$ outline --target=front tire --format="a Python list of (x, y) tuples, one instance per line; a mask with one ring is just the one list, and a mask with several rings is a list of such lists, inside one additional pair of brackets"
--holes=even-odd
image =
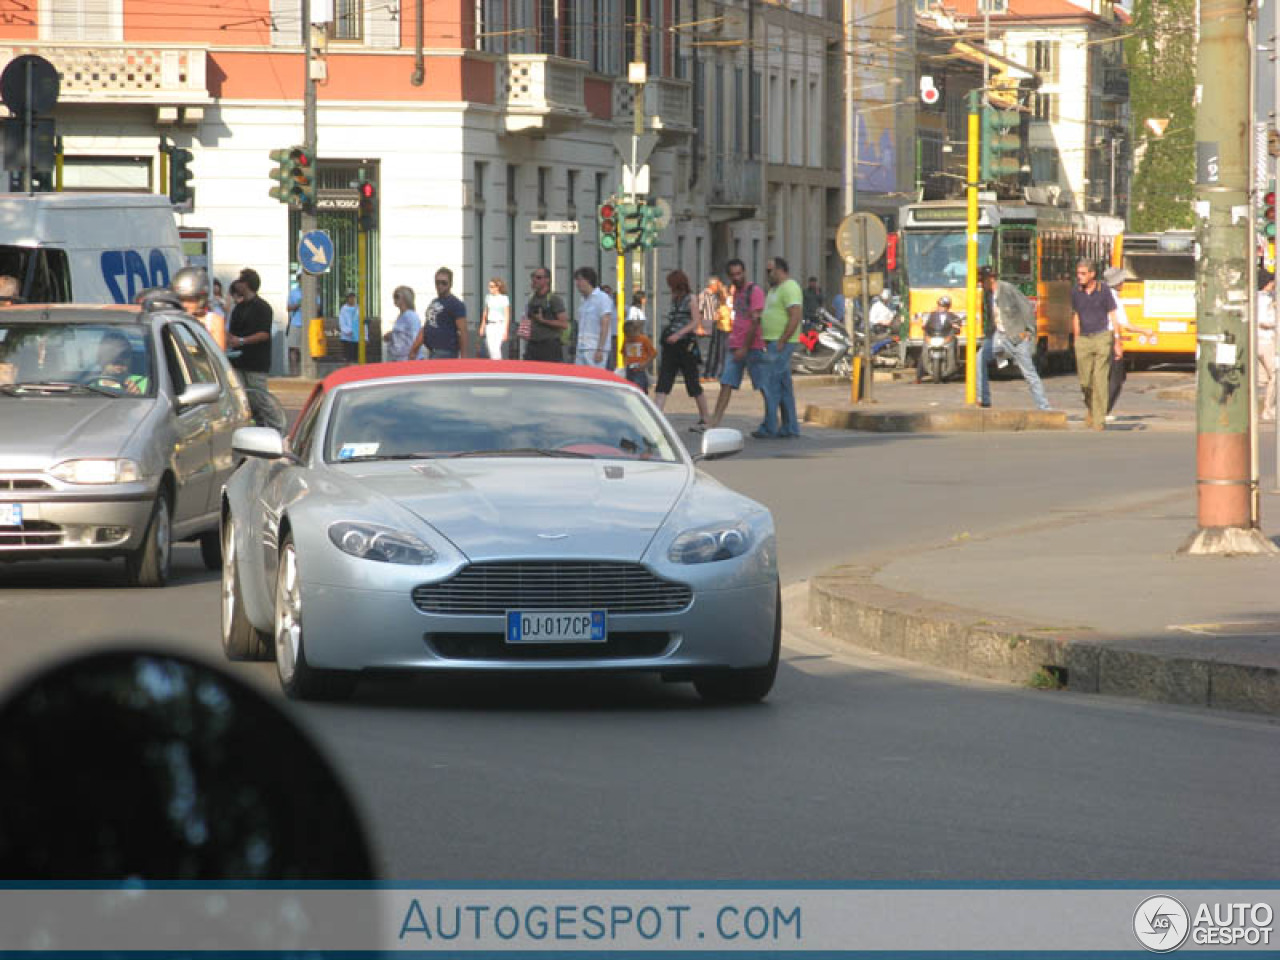
[(142, 546), (126, 557), (126, 570), (130, 585), (147, 588), (163, 587), (169, 578), (171, 563), (172, 533), (171, 515), (168, 494), (162, 489), (156, 499)]
[(341, 700), (350, 696), (355, 686), (355, 677), (350, 673), (314, 669), (307, 663), (303, 635), (302, 589), (296, 551), (291, 534), (281, 543), (277, 577), (274, 642), (277, 671), (282, 689), (291, 700)]
[(764, 666), (744, 669), (726, 669), (713, 672), (694, 681), (695, 689), (705, 702), (720, 704), (742, 704), (759, 702), (769, 694), (775, 682), (780, 656), (782, 624), (782, 609), (780, 587), (778, 583), (776, 590), (774, 635), (770, 659)]
[(243, 595), (239, 578), (234, 529), (229, 515), (221, 530), (221, 546), (220, 550), (222, 571), (221, 590), (221, 636), (224, 653), (230, 661), (259, 661), (272, 659), (271, 634), (260, 631), (247, 619), (243, 603)]
[(201, 534), (199, 540), (202, 562), (207, 570), (220, 570), (222, 565), (222, 542), (220, 530), (210, 530)]

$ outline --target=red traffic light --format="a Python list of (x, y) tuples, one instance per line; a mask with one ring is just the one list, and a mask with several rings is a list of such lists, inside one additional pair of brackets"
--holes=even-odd
[(365, 181), (360, 183), (358, 187), (359, 193), (361, 198), (367, 200), (372, 199), (375, 191), (374, 185), (370, 182)]
[(299, 149), (293, 152), (293, 158), (298, 165), (305, 167), (311, 166), (310, 156), (304, 151)]
[(603, 220), (614, 220), (616, 217), (616, 212), (614, 206), (611, 204), (605, 203), (607, 204), (602, 204), (599, 210), (600, 215)]
[(1276, 202), (1276, 191), (1270, 191), (1265, 194), (1264, 199), (1264, 204), (1270, 207), (1274, 207)]

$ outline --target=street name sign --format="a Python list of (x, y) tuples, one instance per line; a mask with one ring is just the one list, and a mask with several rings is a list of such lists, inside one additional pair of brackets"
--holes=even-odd
[(531, 233), (536, 234), (549, 234), (554, 235), (577, 234), (579, 230), (579, 223), (575, 221), (557, 220), (536, 220), (531, 222)]

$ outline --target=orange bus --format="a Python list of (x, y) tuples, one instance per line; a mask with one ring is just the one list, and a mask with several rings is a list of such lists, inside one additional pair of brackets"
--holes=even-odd
[(1122, 234), (1115, 247), (1113, 265), (1125, 268), (1128, 277), (1118, 292), (1128, 323), (1148, 329), (1149, 333), (1123, 332), (1122, 338), (1123, 349), (1136, 368), (1158, 362), (1193, 362), (1196, 348), (1195, 240), (1193, 231), (1167, 231), (1162, 233)]

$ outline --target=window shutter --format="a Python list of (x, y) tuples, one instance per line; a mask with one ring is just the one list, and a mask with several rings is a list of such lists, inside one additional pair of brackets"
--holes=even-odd
[(302, 45), (301, 0), (271, 0), (270, 6), (271, 30), (271, 45), (276, 46), (298, 46)]
[(39, 10), (40, 38), (44, 40), (119, 42), (123, 40), (123, 19), (122, 0), (42, 0)]
[(364, 38), (366, 47), (398, 48), (400, 44), (400, 15), (404, 0), (364, 0)]

